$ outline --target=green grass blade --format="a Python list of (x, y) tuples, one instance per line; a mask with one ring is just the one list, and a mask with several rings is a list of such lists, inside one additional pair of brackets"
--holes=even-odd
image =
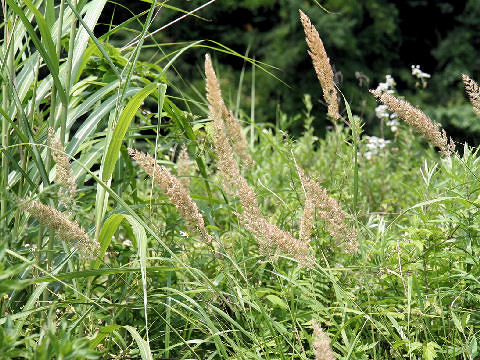
[(153, 360), (153, 356), (152, 356), (148, 342), (145, 341), (134, 327), (126, 325), (124, 328), (129, 331), (132, 337), (135, 341), (140, 351), (140, 353), (142, 360)]
[(8, 4), (20, 19), (25, 27), (35, 46), (35, 47), (42, 57), (47, 65), (53, 78), (53, 80), (58, 91), (59, 96), (63, 104), (69, 103), (65, 92), (59, 77), (59, 69), (58, 58), (54, 57), (52, 58), (40, 39), (38, 37), (34, 28), (22, 9), (16, 4), (14, 0), (6, 0)]
[(146, 97), (155, 90), (157, 86), (155, 83), (151, 83), (141, 90), (134, 96), (132, 98), (121, 112), (118, 123), (115, 127), (105, 158), (102, 175), (102, 179), (106, 181), (111, 177), (119, 154), (121, 145), (129, 126), (135, 115), (138, 109)]

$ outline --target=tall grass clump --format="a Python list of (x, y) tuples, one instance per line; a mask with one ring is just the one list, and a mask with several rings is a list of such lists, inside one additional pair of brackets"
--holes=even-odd
[[(437, 122), (396, 94), (393, 73), (371, 93), (382, 103), (372, 112), (380, 122), (374, 133), (364, 133), (366, 119), (352, 113), (349, 102), (340, 102), (341, 89), (334, 81), (333, 70), (319, 33), (305, 13), (299, 11), (306, 42), (320, 86), (302, 97), (306, 110), (300, 114), (279, 113), (276, 126), (241, 110), (231, 111), (228, 82), (220, 82), (214, 69), (216, 52), (240, 56), (224, 45), (203, 41), (164, 45), (153, 36), (163, 11), (174, 11), (180, 21), (214, 3), (210, 1), (195, 9), (179, 9), (153, 0), (148, 10), (96, 37), (94, 32), (106, 1), (3, 1), (4, 21), (0, 52), (1, 100), (0, 247), (0, 358), (144, 359), (477, 359), (480, 328), (478, 207), (480, 163), (478, 149), (454, 143)], [(196, 89), (197, 97), (186, 97), (174, 75), (176, 59), (189, 52), (205, 57), (205, 90), (184, 78), (188, 86)], [(333, 124), (320, 139), (314, 130), (315, 115), (325, 111)], [(478, 85), (464, 74), (463, 80), (474, 111), (478, 110)], [(304, 121), (304, 134), (292, 139), (284, 123)], [(256, 71), (271, 74), (271, 66), (244, 56)], [(120, 47), (112, 38), (130, 36)], [(327, 109), (313, 105), (322, 97)], [(151, 59), (144, 57), (152, 48), (157, 54)]]

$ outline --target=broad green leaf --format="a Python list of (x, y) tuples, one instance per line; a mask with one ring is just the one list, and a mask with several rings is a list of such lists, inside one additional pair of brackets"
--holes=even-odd
[(112, 138), (108, 147), (102, 174), (102, 178), (105, 182), (111, 177), (119, 154), (121, 145), (129, 126), (141, 104), (143, 103), (144, 99), (156, 89), (157, 85), (153, 83), (151, 83), (134, 95), (122, 111), (118, 121), (113, 132)]
[(440, 346), (434, 342), (429, 342), (424, 346), (423, 353), (423, 359), (426, 360), (432, 360), (436, 358), (437, 356), (436, 348), (440, 348)]
[(275, 306), (277, 306), (283, 309), (287, 310), (288, 308), (287, 304), (279, 297), (275, 295), (271, 294), (264, 296)]
[(103, 261), (103, 258), (107, 249), (111, 242), (112, 237), (117, 230), (121, 222), (124, 218), (124, 216), (120, 214), (114, 214), (107, 219), (103, 225), (101, 230), (99, 234), (98, 240), (100, 244), (100, 249), (98, 257), (95, 263), (94, 268), (98, 268)]

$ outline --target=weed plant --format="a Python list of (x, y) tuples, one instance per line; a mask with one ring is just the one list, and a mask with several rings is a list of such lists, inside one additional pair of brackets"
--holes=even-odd
[[(316, 113), (327, 111), (304, 96), (305, 112), (295, 115), (279, 113), (276, 127), (235, 110), (236, 118), (221, 95), (221, 81), (209, 56), (206, 62), (206, 91), (197, 88), (199, 99), (185, 98), (167, 78), (177, 58), (187, 51), (236, 53), (221, 45), (199, 40), (171, 53), (148, 37), (155, 12), (164, 4), (154, 0), (149, 11), (130, 20), (143, 22), (134, 42), (118, 50), (108, 42), (115, 31), (128, 30), (129, 20), (97, 39), (92, 32), (106, 0), (2, 1), (1, 81), (0, 268), (0, 359), (69, 359), (476, 359), (480, 328), (479, 149), (454, 144), (435, 122), (390, 91), (373, 93), (393, 112), (407, 122), (381, 124), (381, 138), (362, 134), (362, 120), (351, 112), (331, 77), (330, 63), (317, 32), (305, 14), (301, 15), (316, 73), (322, 85), (332, 123), (324, 138), (315, 138), (312, 124)], [(293, 121), (304, 123), (304, 135), (293, 140), (281, 125)], [(144, 45), (158, 47), (158, 61), (142, 62), (137, 59)], [(478, 111), (478, 85), (464, 77), (474, 109)], [(269, 66), (244, 58), (261, 72)], [(426, 143), (422, 135), (441, 150)]]

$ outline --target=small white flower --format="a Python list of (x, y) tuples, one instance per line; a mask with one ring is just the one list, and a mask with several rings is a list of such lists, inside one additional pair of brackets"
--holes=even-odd
[(188, 232), (182, 231), (180, 229), (180, 235), (183, 237), (188, 238), (189, 236)]
[(394, 79), (391, 75), (386, 75), (386, 81), (384, 82), (380, 82), (377, 87), (377, 90), (391, 94), (392, 94), (396, 91), (395, 90), (396, 83)]
[(371, 160), (374, 157), (378, 155), (380, 150), (384, 149), (391, 141), (389, 140), (385, 140), (385, 139), (374, 136), (366, 136), (367, 143), (365, 145), (368, 150), (363, 155), (367, 160)]
[(388, 111), (388, 109), (387, 105), (382, 105), (384, 104), (377, 106), (375, 109), (376, 114), (377, 118), (381, 119), (384, 118), (388, 118), (390, 115)]
[(420, 65), (411, 65), (411, 69), (412, 75), (418, 78), (419, 79), (427, 79), (431, 77), (431, 75), (422, 71), (420, 68)]
[(122, 244), (123, 246), (127, 246), (129, 247), (133, 245), (132, 241), (128, 239), (127, 239), (123, 241)]

